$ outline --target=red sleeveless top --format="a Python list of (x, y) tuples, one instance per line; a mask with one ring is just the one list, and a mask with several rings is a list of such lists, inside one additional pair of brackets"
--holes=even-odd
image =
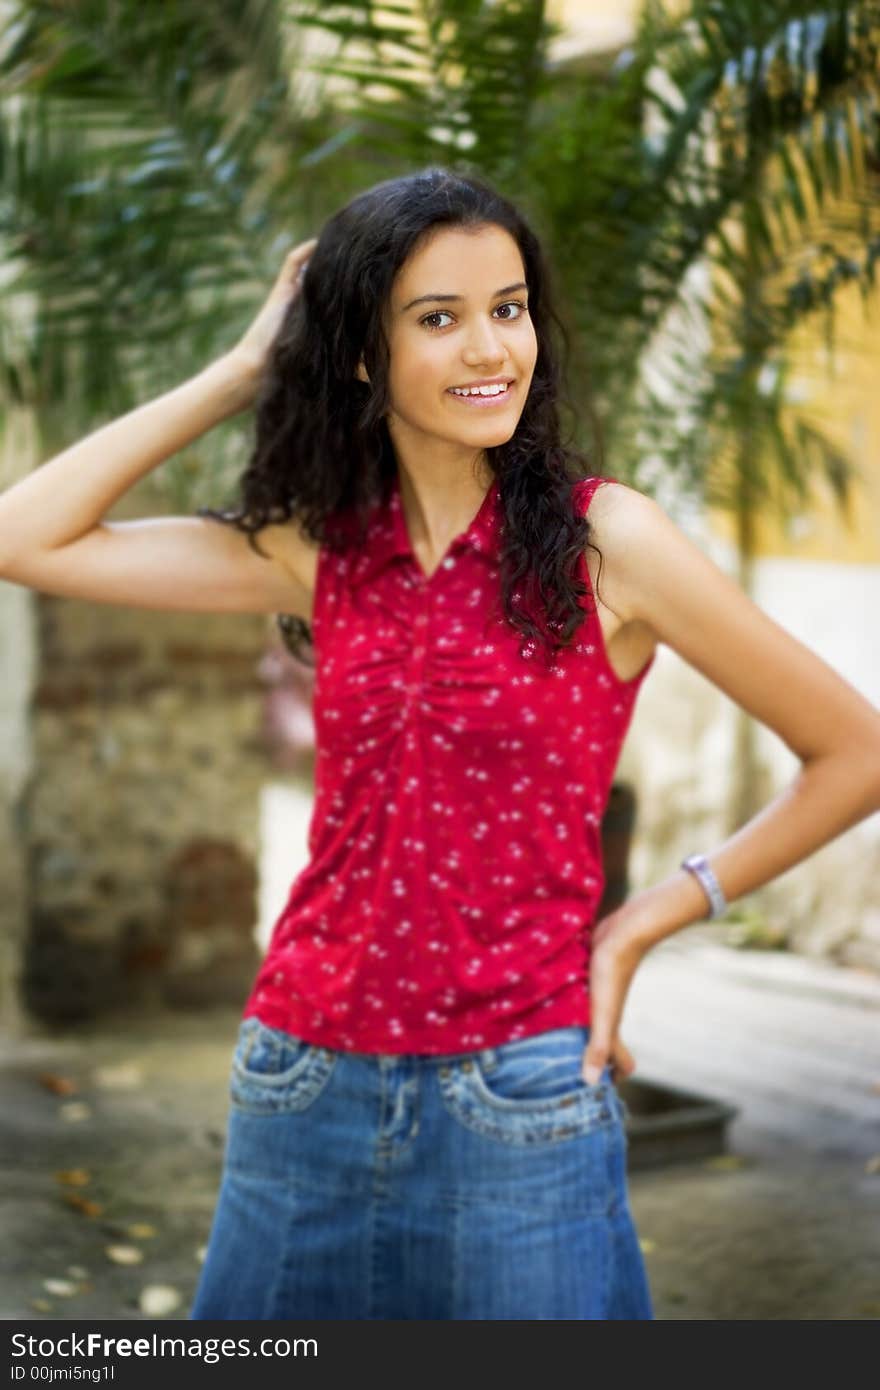
[[(374, 503), (366, 546), (341, 555), (320, 547), (314, 608), (316, 775), (308, 862), (293, 882), (243, 1013), (320, 1046), (365, 1052), (454, 1052), (496, 1045), (555, 1027), (589, 1024), (589, 936), (604, 889), (600, 828), (621, 746), (640, 687), (655, 657), (632, 680), (620, 681), (608, 660), (597, 614), (591, 613), (549, 669), (542, 655), (527, 661), (518, 650), (523, 635), (506, 621), (499, 599), (501, 500), (496, 479), (469, 527), (454, 539), (436, 571), (427, 579), (412, 552), (396, 477), (389, 504)], [(589, 478), (574, 485), (575, 504), (585, 513), (597, 486), (614, 478)], [(586, 558), (580, 555), (578, 575), (591, 594)]]

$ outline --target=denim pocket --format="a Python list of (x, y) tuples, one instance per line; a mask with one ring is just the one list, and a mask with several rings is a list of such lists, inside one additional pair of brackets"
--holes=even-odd
[(314, 1102), (329, 1080), (337, 1060), (336, 1052), (310, 1043), (292, 1034), (268, 1026), (252, 1015), (242, 1021), (233, 1057), (230, 1081), (230, 1100), (235, 1108), (255, 1114), (270, 1114), (282, 1111), (303, 1110)]
[(474, 1058), (479, 1081), (489, 1097), (501, 1103), (513, 1101), (526, 1104), (605, 1091), (610, 1081), (610, 1067), (596, 1085), (586, 1082), (582, 1074), (583, 1055), (589, 1038), (588, 1028), (575, 1026), (552, 1030), (483, 1051)]
[(618, 1118), (611, 1101), (610, 1068), (595, 1086), (585, 1081), (580, 1070), (588, 1036), (587, 1029), (574, 1027), (554, 1030), (476, 1053), (471, 1057), (445, 1065), (439, 1072), (440, 1090), (448, 1110), (463, 1124), (488, 1136), (511, 1144), (552, 1143), (586, 1134), (592, 1130), (614, 1125)]

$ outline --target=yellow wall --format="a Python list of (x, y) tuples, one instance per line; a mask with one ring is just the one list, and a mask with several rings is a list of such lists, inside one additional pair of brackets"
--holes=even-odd
[[(853, 484), (848, 518), (840, 512), (828, 486), (812, 464), (814, 481), (811, 508), (783, 525), (769, 517), (758, 520), (758, 554), (848, 563), (880, 563), (880, 312), (880, 291), (873, 296), (873, 324), (866, 321), (858, 290), (850, 287), (838, 297), (839, 315), (833, 377), (826, 370), (827, 357), (820, 325), (800, 328), (791, 345), (798, 366), (790, 384), (802, 410), (850, 460), (858, 478)], [(566, 33), (557, 41), (554, 56), (564, 59), (585, 52), (601, 53), (622, 46), (630, 39), (643, 0), (549, 0), (548, 17), (566, 26)], [(733, 541), (732, 519), (724, 512), (711, 510), (709, 524), (719, 534)]]
[[(758, 552), (763, 555), (849, 563), (880, 563), (880, 336), (880, 290), (872, 295), (866, 315), (858, 289), (851, 285), (839, 294), (835, 346), (830, 373), (822, 329), (817, 322), (801, 327), (791, 339), (792, 369), (790, 379), (791, 413), (800, 412), (848, 458), (858, 477), (852, 486), (851, 526), (840, 512), (827, 483), (814, 467), (813, 507), (784, 527), (770, 518), (761, 519), (758, 528)], [(731, 518), (720, 512), (710, 514), (714, 531), (732, 540)]]

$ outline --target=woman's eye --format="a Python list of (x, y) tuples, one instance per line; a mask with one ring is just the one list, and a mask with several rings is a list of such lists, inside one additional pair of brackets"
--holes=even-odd
[[(519, 311), (515, 314), (503, 316), (502, 321), (514, 321), (527, 311), (527, 305), (520, 301), (510, 301), (496, 307), (496, 313), (503, 309), (515, 309)], [(420, 323), (435, 331), (445, 326), (434, 321), (444, 318), (450, 318), (451, 314), (447, 311), (434, 311), (420, 319)]]
[(516, 319), (522, 316), (527, 310), (527, 306), (524, 302), (518, 301), (511, 301), (497, 307), (501, 309), (516, 308), (519, 312), (512, 317)]

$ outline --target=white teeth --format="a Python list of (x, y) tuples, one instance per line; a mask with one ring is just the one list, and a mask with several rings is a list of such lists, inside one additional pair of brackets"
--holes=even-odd
[(472, 388), (450, 388), (452, 393), (465, 396), (470, 395), (475, 395), (492, 396), (504, 393), (508, 388), (506, 384), (496, 384), (492, 385)]

